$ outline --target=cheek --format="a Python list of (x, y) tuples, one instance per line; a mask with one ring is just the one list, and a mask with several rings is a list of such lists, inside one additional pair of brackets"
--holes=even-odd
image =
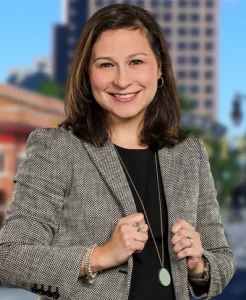
[(90, 82), (92, 89), (96, 89), (100, 88), (101, 84), (101, 82), (99, 74), (97, 72), (93, 72), (93, 70), (90, 74)]
[(102, 74), (102, 72), (94, 70), (93, 72), (93, 69), (90, 73), (89, 80), (90, 78), (90, 83), (93, 91), (93, 89), (99, 90), (103, 90), (108, 87), (107, 86), (109, 82), (109, 76), (105, 75), (107, 74)]
[(140, 77), (143, 83), (144, 83), (149, 86), (157, 86), (158, 75), (157, 77), (157, 75), (158, 71), (156, 67), (157, 66), (152, 66), (150, 65), (146, 67), (146, 69), (142, 72), (140, 72)]

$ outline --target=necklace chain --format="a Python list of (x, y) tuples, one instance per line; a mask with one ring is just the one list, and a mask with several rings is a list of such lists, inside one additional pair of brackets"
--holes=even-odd
[(142, 200), (131, 178), (123, 161), (116, 147), (117, 146), (114, 146), (117, 154), (124, 169), (135, 191), (138, 197), (144, 211), (145, 216), (151, 233), (152, 238), (154, 242), (159, 259), (161, 267), (164, 268), (164, 250), (163, 231), (162, 211), (160, 192), (159, 182), (159, 178), (157, 164), (157, 154), (155, 151), (155, 159), (156, 175), (157, 181), (158, 193), (160, 209), (160, 214), (161, 230), (162, 250), (162, 257), (161, 259), (157, 244), (155, 240), (154, 235), (152, 231), (148, 217)]

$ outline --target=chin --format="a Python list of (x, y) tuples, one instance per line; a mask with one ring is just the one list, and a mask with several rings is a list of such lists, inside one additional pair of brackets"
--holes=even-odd
[(122, 119), (128, 120), (140, 117), (141, 115), (143, 118), (145, 110), (143, 111), (135, 112), (134, 113), (132, 112), (122, 114), (124, 113), (119, 113), (117, 114), (118, 113), (113, 114), (114, 116), (114, 117)]

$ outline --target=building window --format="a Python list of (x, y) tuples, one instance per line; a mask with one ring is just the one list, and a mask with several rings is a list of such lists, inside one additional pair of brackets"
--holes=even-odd
[(165, 36), (171, 36), (172, 32), (172, 28), (170, 27), (165, 27), (164, 29), (163, 27), (163, 32)]
[(214, 3), (214, 0), (207, 0), (206, 3), (206, 7), (210, 7), (209, 8), (213, 7)]
[(180, 58), (179, 56), (177, 60), (178, 64), (182, 64), (182, 65), (186, 63), (187, 61), (187, 57), (183, 56), (180, 56)]
[(187, 48), (187, 44), (184, 42), (179, 42), (178, 45), (178, 49), (181, 50), (185, 50)]
[(178, 88), (178, 92), (181, 94), (185, 93), (186, 89), (187, 88), (183, 85), (179, 85)]
[(168, 50), (170, 50), (172, 47), (172, 43), (169, 41), (167, 41)]
[(169, 36), (172, 34), (172, 28), (170, 27), (166, 27), (164, 28), (163, 29), (164, 35)]
[(190, 92), (193, 94), (195, 94), (199, 92), (199, 86), (195, 85), (191, 85), (190, 88)]
[(205, 104), (204, 102), (206, 108), (211, 108), (213, 105), (213, 101), (210, 99), (205, 100)]
[(200, 5), (200, 0), (192, 0), (191, 2), (191, 6), (194, 7), (199, 7)]
[(197, 56), (191, 56), (190, 61), (191, 64), (195, 65), (199, 64), (200, 60), (201, 59)]
[(191, 50), (199, 50), (200, 46), (201, 45), (197, 42), (192, 42), (190, 45)]
[(205, 43), (205, 49), (208, 50), (213, 50), (213, 48), (214, 44), (212, 42), (209, 42)]
[(205, 20), (208, 22), (212, 22), (214, 19), (214, 18), (213, 14), (208, 14), (205, 16)]
[(180, 70), (180, 72), (179, 70), (177, 74), (179, 79), (183, 79), (186, 78), (186, 74), (187, 76), (186, 71), (182, 70)]
[(192, 28), (190, 30), (192, 36), (198, 36), (200, 33), (200, 28), (196, 27)]
[(144, 6), (144, 1), (142, 0), (137, 0), (136, 3), (137, 6)]
[(104, 3), (103, 4), (103, 0), (96, 0), (96, 6), (98, 7), (102, 7)]
[(163, 2), (163, 6), (166, 8), (170, 8), (172, 5), (172, 1), (170, 0), (164, 0)]
[(154, 8), (159, 7), (160, 3), (160, 1), (158, 0), (152, 0), (151, 2), (151, 6)]
[(178, 16), (179, 21), (181, 21), (182, 22), (187, 20), (187, 15), (183, 13), (180, 13)]
[(185, 28), (178, 28), (178, 34), (181, 36), (185, 36), (187, 33), (187, 29)]
[(190, 78), (194, 79), (198, 79), (199, 75), (199, 72), (195, 70), (192, 70), (190, 73)]
[(200, 19), (200, 15), (198, 14), (191, 14), (190, 19), (191, 17), (191, 21), (196, 22), (198, 22)]
[(0, 152), (0, 173), (4, 172), (5, 166), (5, 160), (4, 153), (2, 152)]
[(209, 94), (213, 92), (213, 86), (209, 85), (205, 86), (205, 91), (208, 95)]
[(160, 13), (158, 12), (153, 12), (152, 14), (155, 19), (155, 20), (159, 20), (160, 18)]
[(181, 7), (186, 7), (187, 5), (187, 0), (180, 0), (178, 4), (180, 8)]
[(213, 57), (209, 56), (205, 58), (205, 63), (209, 65), (213, 64), (214, 62), (214, 61)]
[(171, 21), (172, 19), (172, 15), (169, 13), (164, 13), (163, 16), (163, 20), (166, 21)]
[(71, 46), (72, 43), (72, 45), (76, 43), (77, 41), (77, 40), (74, 36), (70, 36), (69, 38), (68, 36), (68, 42)]
[(205, 74), (205, 78), (207, 79), (211, 79), (215, 76), (214, 75), (213, 71), (206, 71)]
[(199, 104), (199, 101), (195, 99), (191, 99), (189, 102), (193, 108), (197, 108)]
[(205, 34), (208, 36), (212, 36), (214, 33), (214, 29), (212, 28), (208, 28), (205, 30)]
[(76, 25), (72, 23), (71, 22), (68, 26), (70, 31), (73, 31), (77, 29)]

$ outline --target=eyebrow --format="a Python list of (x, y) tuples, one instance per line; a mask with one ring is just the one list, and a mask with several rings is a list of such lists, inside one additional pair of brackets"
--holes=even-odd
[[(104, 59), (105, 60), (109, 60), (114, 61), (114, 60), (113, 58), (109, 56), (104, 56), (106, 57), (97, 57), (97, 58), (93, 60), (93, 62)], [(135, 56), (140, 55), (148, 56), (147, 54), (142, 52), (137, 52), (139, 53), (135, 53), (128, 56), (128, 58), (131, 58)]]

